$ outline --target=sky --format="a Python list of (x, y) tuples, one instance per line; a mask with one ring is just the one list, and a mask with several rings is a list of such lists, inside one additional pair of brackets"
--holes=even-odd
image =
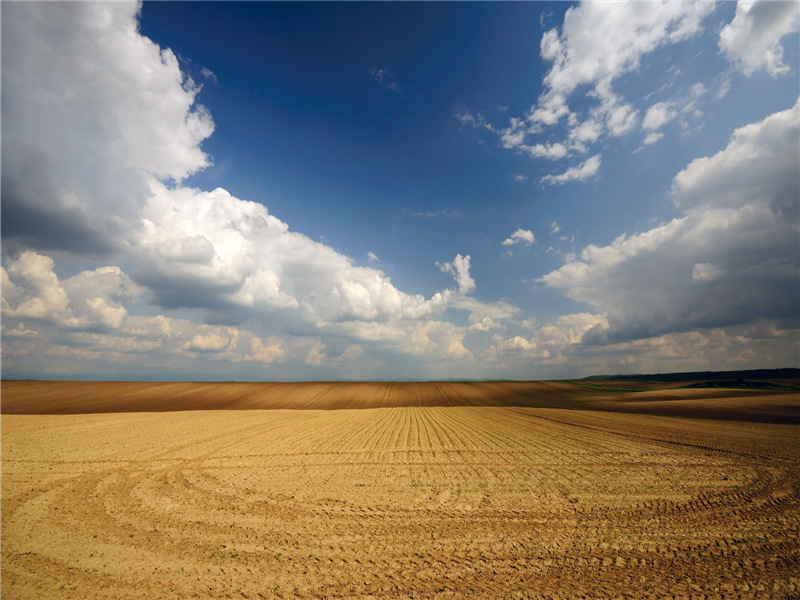
[(559, 379), (593, 375), (800, 367), (800, 165), (799, 2), (705, 2), (589, 3), (264, 2), (2, 3), (2, 374), (3, 378), (201, 380)]

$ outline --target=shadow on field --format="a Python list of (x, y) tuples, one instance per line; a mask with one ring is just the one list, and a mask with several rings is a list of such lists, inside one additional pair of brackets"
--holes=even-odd
[(211, 410), (328, 410), (399, 407), (503, 406), (644, 414), (657, 416), (751, 422), (800, 424), (800, 393), (793, 390), (709, 388), (686, 388), (691, 382), (648, 383), (619, 381), (605, 382), (600, 386), (569, 382), (542, 381), (428, 382), (114, 382), (29, 381), (5, 380), (0, 389), (0, 411), (4, 414), (74, 414)]

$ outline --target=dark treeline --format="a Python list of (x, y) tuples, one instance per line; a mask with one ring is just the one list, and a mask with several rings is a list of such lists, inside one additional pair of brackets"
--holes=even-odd
[(710, 371), (675, 373), (655, 374), (617, 375), (607, 375), (591, 376), (583, 379), (583, 381), (615, 381), (670, 382), (693, 381), (697, 380), (712, 381), (759, 380), (792, 379), (800, 379), (800, 368), (784, 368), (780, 369), (763, 369), (732, 371)]

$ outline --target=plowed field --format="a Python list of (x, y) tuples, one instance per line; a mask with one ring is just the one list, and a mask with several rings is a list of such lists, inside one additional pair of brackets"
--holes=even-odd
[(602, 598), (791, 598), (800, 590), (800, 403), (797, 393), (659, 389), (639, 393), (607, 392), (558, 383), (406, 384), (104, 384), (2, 382), (2, 598)]

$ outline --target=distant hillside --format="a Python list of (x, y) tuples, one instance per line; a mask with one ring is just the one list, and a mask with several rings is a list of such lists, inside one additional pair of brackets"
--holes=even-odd
[(781, 369), (763, 369), (732, 371), (709, 371), (674, 373), (654, 374), (618, 375), (601, 375), (587, 377), (581, 380), (589, 382), (618, 381), (663, 382), (702, 381), (770, 380), (783, 379), (800, 379), (800, 368), (785, 368)]

